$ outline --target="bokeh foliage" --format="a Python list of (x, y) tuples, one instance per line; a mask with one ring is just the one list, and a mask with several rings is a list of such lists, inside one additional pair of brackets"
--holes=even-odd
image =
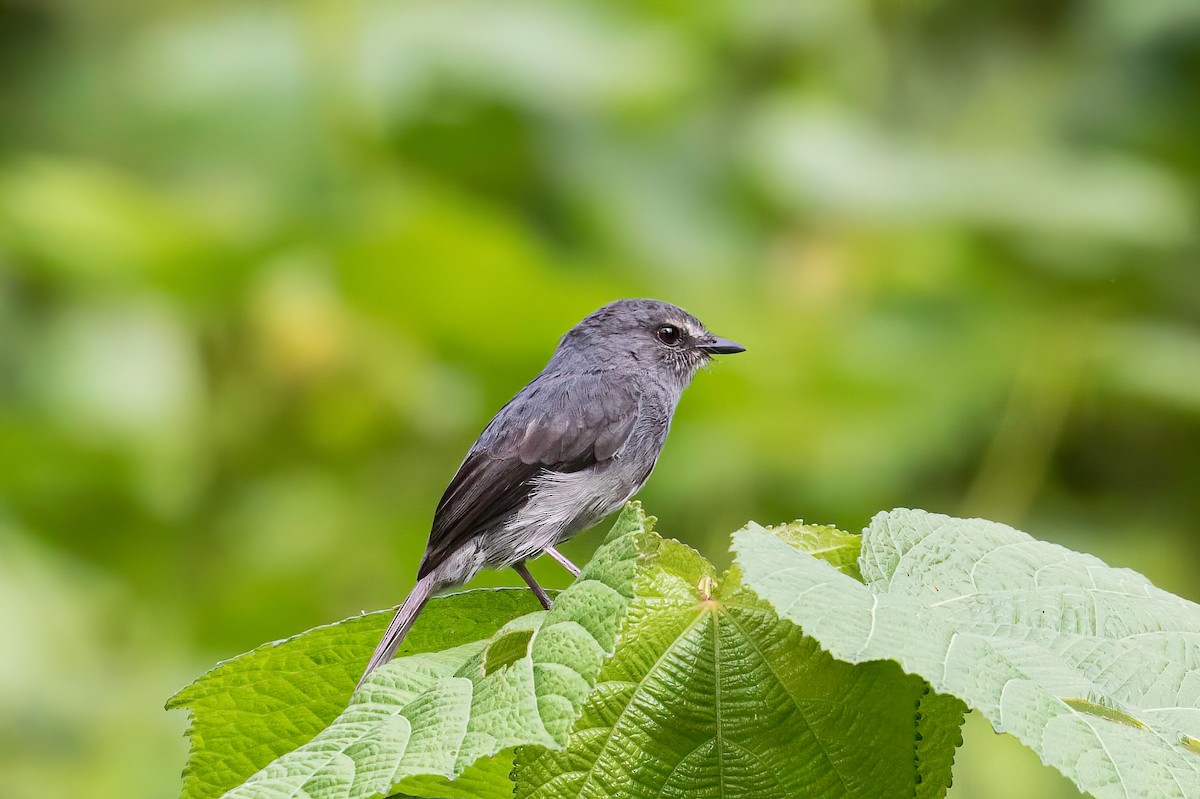
[[(724, 534), (751, 516), (765, 522), (802, 516), (857, 530), (876, 509), (901, 505), (998, 519), (1142, 571), (1167, 590), (1199, 599), (1200, 437), (1200, 195), (1200, 7), (1189, 0), (999, 0), (993, 3), (832, 0), (656, 4), (375, 0), (368, 2), (69, 3), (64, 0), (0, 0), (0, 601), (0, 782), (8, 795), (171, 795), (182, 759), (181, 722), (160, 712), (161, 701), (212, 660), (359, 611), (397, 602), (409, 587), (435, 502), (464, 450), (492, 413), (543, 364), (557, 335), (595, 306), (621, 295), (675, 300), (750, 350), (697, 378), (644, 498), (670, 532), (720, 560)], [(973, 751), (971, 727), (956, 770), (957, 796), (1049, 795), (1061, 785), (986, 733)], [(567, 547), (582, 560), (598, 543), (593, 535)], [(556, 565), (537, 565), (538, 576), (565, 585)]]

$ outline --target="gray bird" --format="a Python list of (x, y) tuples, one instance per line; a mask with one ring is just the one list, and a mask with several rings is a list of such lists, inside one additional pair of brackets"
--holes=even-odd
[(699, 320), (676, 306), (655, 300), (637, 299), (611, 302), (586, 317), (564, 335), (545, 369), (497, 413), (472, 446), (437, 506), (416, 585), (401, 605), (366, 667), (360, 686), (370, 672), (392, 658), (427, 600), (438, 590), (468, 582), (480, 569), (514, 567), (546, 609), (551, 601), (529, 572), (524, 562), (546, 552), (577, 577), (580, 570), (555, 549), (557, 544), (592, 526), (624, 504), (647, 481), (665, 441), (677, 402), (699, 368), (715, 355), (744, 352), (742, 345), (712, 335)]

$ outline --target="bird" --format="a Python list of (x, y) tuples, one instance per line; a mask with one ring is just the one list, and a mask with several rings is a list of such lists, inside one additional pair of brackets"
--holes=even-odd
[(557, 550), (558, 544), (591, 527), (622, 506), (645, 485), (663, 447), (679, 399), (699, 369), (719, 355), (745, 352), (741, 344), (713, 335), (695, 316), (668, 302), (646, 299), (621, 299), (596, 309), (563, 335), (545, 368), (496, 413), (467, 453), (437, 505), (415, 585), (396, 612), (357, 685), (361, 687), (372, 671), (392, 659), (427, 600), (440, 590), (464, 584), (483, 568), (514, 568), (547, 610), (553, 602), (525, 566), (528, 560), (547, 553), (577, 578), (581, 571)]

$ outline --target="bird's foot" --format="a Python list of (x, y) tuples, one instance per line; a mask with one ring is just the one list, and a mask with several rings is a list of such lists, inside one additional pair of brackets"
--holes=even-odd
[(558, 551), (555, 547), (551, 546), (544, 550), (545, 554), (549, 554), (554, 559), (576, 578), (580, 577), (581, 570), (567, 558)]
[(544, 609), (549, 610), (552, 606), (552, 601), (544, 590), (535, 580), (529, 571), (524, 562), (514, 564), (513, 568), (523, 579), (542, 605)]

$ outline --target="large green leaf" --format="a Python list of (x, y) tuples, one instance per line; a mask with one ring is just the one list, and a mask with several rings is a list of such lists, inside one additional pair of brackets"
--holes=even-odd
[[(314, 629), (282, 641), (270, 643), (219, 665), (171, 698), (166, 707), (188, 709), (192, 714), (190, 758), (184, 772), (183, 799), (211, 799), (238, 785), (273, 760), (303, 744), (331, 723), (346, 707), (363, 666), (391, 619), (391, 610), (356, 617)], [(505, 623), (540, 607), (529, 591), (513, 589), (494, 591), (469, 591), (431, 599), (399, 652), (402, 656), (462, 645), (489, 637)]]
[(937, 690), (957, 696), (984, 713), (998, 731), (1010, 732), (1085, 790), (1099, 797), (1200, 797), (1200, 756), (1190, 743), (1200, 736), (1200, 606), (1157, 589), (1141, 575), (1041, 541), (999, 523), (955, 518), (901, 509), (877, 516), (864, 534), (860, 564), (865, 585), (811, 557), (768, 530), (752, 525), (735, 535), (734, 549), (748, 585), (784, 617), (797, 623), (835, 657), (853, 663), (898, 661), (906, 671), (925, 677)]
[(176, 696), (168, 706), (191, 708), (193, 752), (186, 773), (186, 797), (363, 797), (395, 789), (411, 795), (456, 797), (512, 794), (505, 764), (511, 762), (511, 747), (521, 744), (561, 745), (583, 699), (590, 691), (603, 658), (611, 651), (640, 566), (653, 548), (644, 545), (653, 522), (636, 503), (627, 507), (579, 580), (558, 597), (553, 611), (521, 614), (534, 601), (523, 592), (473, 592), (431, 601), (402, 651), (409, 653), (376, 670), (359, 691), (349, 696), (359, 671), (387, 622), (387, 614), (375, 614), (320, 628), (225, 663)]
[[(614, 657), (606, 662), (564, 749), (528, 747), (518, 752), (517, 796), (526, 799), (573, 797), (848, 797), (943, 796), (964, 710), (959, 700), (930, 693), (927, 684), (887, 662), (855, 667), (836, 661), (744, 587), (735, 569), (717, 583), (712, 567), (693, 551), (675, 541), (659, 541), (658, 569), (640, 572)], [(859, 538), (833, 529), (792, 525), (778, 530), (780, 536), (854, 572)]]
[[(367, 797), (392, 791), (407, 796), (483, 799), (511, 796), (514, 751), (518, 795), (527, 797), (626, 796), (941, 796), (947, 787), (963, 709), (959, 700), (932, 693), (928, 685), (887, 662), (855, 667), (835, 660), (743, 586), (736, 568), (718, 583), (713, 568), (689, 547), (659, 537), (638, 504), (629, 505), (577, 583), (559, 595), (551, 612), (530, 612), (532, 600), (525, 592), (469, 592), (435, 600), (421, 617), (401, 656), (371, 675), (363, 689), (349, 696), (358, 671), (388, 618), (380, 613), (315, 630), (224, 663), (174, 698), (170, 705), (193, 710), (193, 753), (187, 771), (187, 797)], [(777, 528), (775, 536), (856, 576), (860, 539), (832, 528), (795, 525)]]

